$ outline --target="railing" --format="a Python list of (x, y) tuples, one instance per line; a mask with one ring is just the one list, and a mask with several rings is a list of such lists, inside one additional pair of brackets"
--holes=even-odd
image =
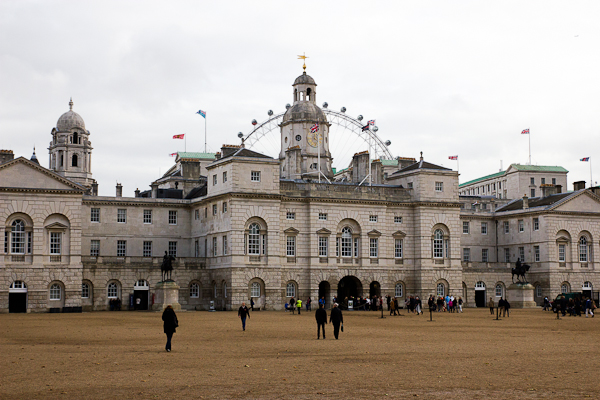
[(11, 262), (25, 262), (25, 255), (11, 255)]
[(53, 263), (60, 263), (61, 261), (61, 255), (50, 255), (49, 258), (50, 262)]

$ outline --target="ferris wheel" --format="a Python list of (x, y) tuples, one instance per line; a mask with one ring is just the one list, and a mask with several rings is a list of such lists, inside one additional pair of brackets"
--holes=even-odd
[[(391, 141), (381, 139), (378, 135), (378, 127), (369, 123), (364, 123), (362, 114), (355, 118), (346, 114), (346, 108), (342, 107), (339, 112), (330, 110), (326, 101), (321, 107), (331, 125), (329, 132), (329, 148), (334, 160), (334, 166), (340, 169), (346, 168), (350, 163), (354, 154), (368, 149), (372, 159), (382, 159), (391, 160), (395, 159), (389, 149)], [(246, 148), (277, 158), (281, 149), (280, 125), (286, 112), (275, 113), (269, 109), (268, 114), (269, 118), (259, 124), (256, 120), (252, 120), (253, 129), (247, 135), (241, 132), (237, 135), (242, 141)], [(286, 109), (291, 106), (287, 103)]]

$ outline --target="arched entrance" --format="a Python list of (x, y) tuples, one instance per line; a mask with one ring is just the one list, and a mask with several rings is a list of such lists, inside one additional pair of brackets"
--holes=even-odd
[(379, 282), (375, 281), (374, 281), (370, 283), (370, 288), (369, 293), (371, 298), (374, 298), (376, 295), (378, 298), (381, 297), (381, 288)]
[(347, 276), (342, 278), (338, 284), (338, 290), (337, 294), (338, 302), (343, 303), (347, 297), (348, 298), (352, 297), (355, 298), (362, 296), (362, 284), (358, 278), (354, 276)]
[(134, 286), (134, 309), (139, 310), (148, 310), (149, 300), (149, 286), (147, 280), (138, 280)]
[(476, 283), (475, 288), (475, 299), (476, 307), (486, 307), (486, 290), (485, 283), (481, 281), (480, 281)]
[(14, 281), (9, 288), (9, 313), (27, 313), (27, 287), (25, 283), (21, 281)]
[(587, 281), (583, 283), (582, 290), (582, 295), (585, 297), (589, 297), (591, 300), (592, 298), (592, 293), (593, 287), (591, 282)]
[(325, 302), (324, 307), (326, 308), (330, 308), (331, 304), (330, 303), (330, 283), (327, 281), (321, 281), (319, 284), (318, 298), (319, 300), (323, 298)]

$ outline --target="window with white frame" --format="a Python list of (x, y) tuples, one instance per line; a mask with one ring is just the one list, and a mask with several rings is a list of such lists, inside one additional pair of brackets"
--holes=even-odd
[(227, 171), (224, 171), (222, 175), (223, 183), (227, 182)]
[(400, 223), (404, 222), (402, 220), (402, 216), (394, 216), (394, 223)]
[(463, 262), (470, 262), (470, 248), (463, 248)]
[(436, 258), (443, 258), (444, 256), (444, 248), (443, 250), (444, 242), (444, 237), (443, 232), (441, 229), (437, 229), (434, 233), (433, 244), (433, 257)]
[(445, 297), (445, 285), (442, 283), (438, 283), (437, 286), (436, 290), (437, 296)]
[(519, 256), (519, 260), (522, 262), (526, 261), (525, 260), (525, 254), (524, 247), (520, 247), (518, 248)]
[(228, 253), (228, 245), (227, 236), (225, 235), (223, 236), (222, 237), (222, 247), (223, 245), (222, 253), (223, 255), (227, 255)]
[(328, 213), (319, 213), (319, 215), (318, 219), (321, 220), (327, 220), (328, 215), (326, 214)]
[(353, 239), (354, 245), (353, 249), (354, 255), (354, 256), (356, 259), (359, 255), (359, 239), (360, 238), (356, 237)]
[(251, 297), (260, 297), (261, 295), (261, 288), (260, 283), (256, 282), (253, 282), (251, 285)]
[(200, 296), (200, 287), (198, 283), (194, 282), (190, 284), (190, 298), (199, 298)]
[(542, 287), (541, 285), (537, 285), (536, 288), (536, 297), (542, 297)]
[(397, 283), (395, 286), (395, 297), (397, 297), (398, 298), (403, 296), (403, 286), (401, 283)]
[(540, 247), (538, 246), (534, 246), (534, 260), (535, 262), (539, 262), (540, 260)]
[(340, 257), (340, 237), (336, 237), (336, 242), (335, 253), (336, 257)]
[(123, 240), (118, 240), (117, 243), (117, 257), (125, 257), (126, 255), (126, 246), (127, 242)]
[[(143, 223), (146, 224), (152, 224), (152, 210), (143, 210)], [(198, 211), (197, 209), (196, 212)]]
[(177, 246), (178, 242), (176, 241), (169, 241), (168, 246), (168, 255), (170, 256), (177, 257)]
[(435, 191), (438, 192), (443, 192), (443, 182), (435, 182)]
[(110, 298), (117, 298), (118, 296), (118, 288), (116, 283), (114, 282), (112, 282), (108, 284), (107, 289), (107, 297)]
[(522, 220), (518, 220), (518, 228), (519, 232), (524, 232), (524, 221)]
[(400, 259), (403, 258), (403, 239), (397, 239), (399, 238), (395, 239), (394, 254), (394, 255), (396, 259)]
[(504, 224), (504, 233), (507, 234), (509, 233), (509, 221), (504, 221), (503, 226)]
[(488, 223), (486, 222), (482, 222), (481, 225), (481, 234), (483, 235), (487, 235), (488, 231)]
[(197, 210), (194, 210), (194, 218), (195, 220), (199, 220), (200, 218), (200, 216), (199, 209), (195, 209)]
[(463, 221), (463, 234), (469, 234), (470, 230), (470, 223), (467, 221)]
[(60, 255), (61, 253), (61, 244), (62, 232), (50, 232), (50, 254), (53, 255)]
[(503, 286), (501, 284), (497, 284), (495, 288), (495, 293), (496, 297), (503, 297)]
[(218, 211), (218, 209), (217, 204), (213, 204), (212, 207), (212, 215), (215, 216), (217, 215)]
[(254, 182), (260, 182), (261, 178), (261, 176), (260, 171), (251, 171), (251, 181)]
[(227, 213), (228, 207), (228, 206), (227, 202), (223, 202), (222, 205), (222, 211), (223, 213)]
[(117, 212), (117, 222), (120, 223), (126, 223), (126, 209), (118, 209)]
[(286, 285), (286, 297), (295, 297), (296, 295), (296, 287), (294, 283), (291, 282)]
[(93, 222), (100, 222), (100, 208), (91, 208), (91, 216), (90, 221)]
[(217, 185), (217, 176), (215, 173), (213, 176), (213, 186), (216, 185)]
[(482, 262), (483, 262), (487, 263), (489, 260), (488, 253), (489, 255), (489, 250), (487, 248), (483, 248), (485, 249), (482, 249)]
[(289, 257), (295, 257), (296, 253), (296, 237), (291, 235), (290, 235), (286, 237), (286, 255)]
[(169, 225), (177, 225), (177, 211), (175, 210), (169, 210), (168, 213), (168, 221)]
[(568, 293), (570, 291), (569, 288), (568, 284), (562, 284), (561, 287), (561, 293)]
[(588, 260), (588, 242), (586, 237), (585, 236), (581, 236), (579, 240), (579, 261), (582, 262), (587, 262)]
[(376, 215), (370, 215), (369, 218), (369, 222), (377, 222), (378, 220), (378, 216)]
[(248, 241), (248, 255), (260, 255), (260, 246), (261, 242), (260, 237), (260, 227), (258, 223), (253, 223), (249, 226)]
[(328, 255), (328, 237), (324, 237), (322, 236), (318, 238), (319, 257), (327, 257)]
[(378, 256), (378, 238), (370, 238), (369, 243), (369, 254), (371, 258), (377, 258)]
[(287, 211), (286, 214), (286, 219), (289, 220), (295, 220), (295, 212), (293, 212)]
[(341, 256), (344, 257), (352, 257), (352, 232), (350, 228), (345, 226), (342, 230), (341, 241)]
[(533, 229), (534, 231), (538, 231), (539, 229), (539, 218), (533, 218)]
[(152, 241), (143, 241), (143, 252), (142, 256), (145, 257), (152, 257)]
[(213, 237), (212, 240), (212, 245), (213, 255), (215, 258), (218, 254), (217, 247), (217, 237)]
[(84, 298), (89, 298), (90, 296), (90, 288), (89, 284), (85, 283), (82, 283), (82, 288), (81, 297)]
[[(26, 244), (25, 224), (23, 220), (16, 220), (12, 222), (11, 227), (10, 236), (11, 234), (11, 254), (25, 254), (25, 242)], [(7, 234), (5, 234), (5, 244), (7, 241)]]
[(506, 263), (509, 263), (510, 261), (510, 249), (508, 248), (504, 248), (504, 258)]
[(99, 256), (100, 244), (100, 240), (91, 240), (90, 245), (90, 256), (94, 257), (98, 257)]
[(52, 300), (61, 300), (61, 287), (59, 284), (55, 283), (50, 286), (49, 295), (50, 296), (49, 299)]
[(566, 245), (564, 244), (559, 244), (558, 247), (558, 254), (559, 262), (565, 262), (566, 260)]

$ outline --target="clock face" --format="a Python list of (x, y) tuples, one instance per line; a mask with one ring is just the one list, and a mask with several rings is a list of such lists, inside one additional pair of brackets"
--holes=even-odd
[(296, 135), (295, 139), (297, 140), (295, 141), (301, 141), (302, 138), (301, 135)]
[(317, 132), (313, 133), (310, 133), (307, 139), (309, 145), (313, 147), (317, 147), (317, 144), (322, 142), (322, 136)]

